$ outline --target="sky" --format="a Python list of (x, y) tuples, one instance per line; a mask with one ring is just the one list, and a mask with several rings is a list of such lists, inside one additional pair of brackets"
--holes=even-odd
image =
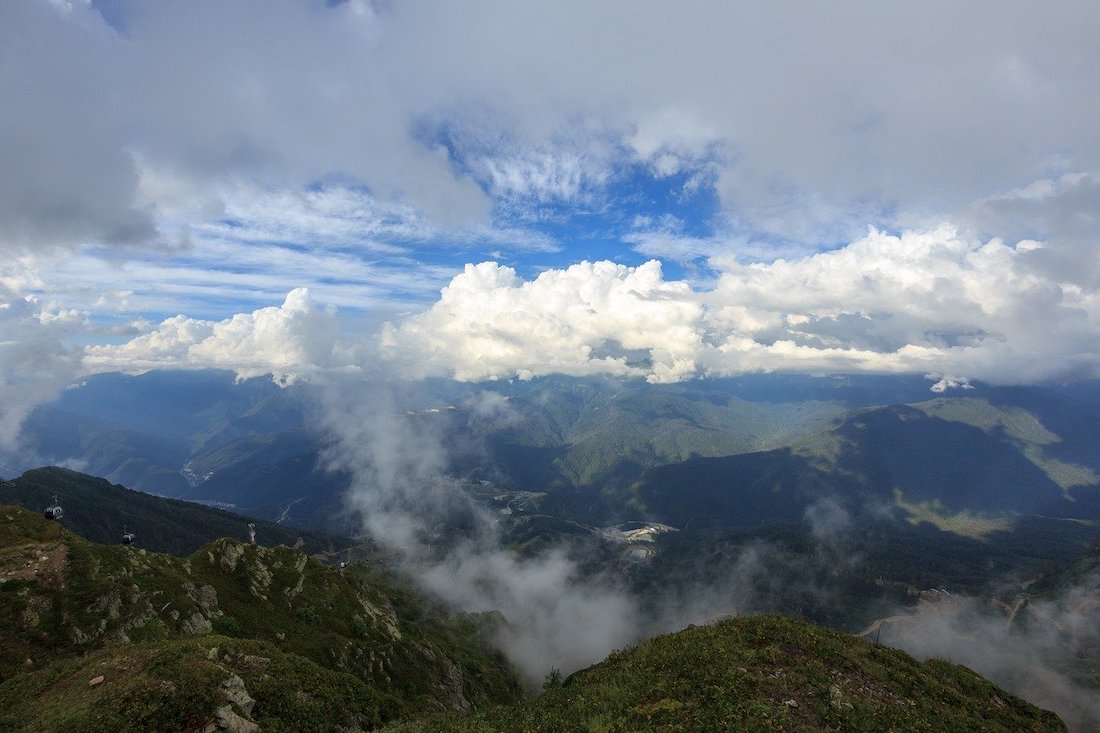
[(611, 2), (224, 0), (8, 0), (0, 4), (0, 371), (1, 435), (34, 405), (83, 374), (99, 371), (218, 367), (288, 382), (329, 371), (381, 370), (473, 380), (523, 378), (549, 373), (618, 375), (664, 382), (758, 371), (922, 373), (941, 389), (975, 380), (1016, 383), (1100, 377), (1100, 139), (1094, 124), (1100, 116), (1100, 11), (1094, 2), (837, 3)]

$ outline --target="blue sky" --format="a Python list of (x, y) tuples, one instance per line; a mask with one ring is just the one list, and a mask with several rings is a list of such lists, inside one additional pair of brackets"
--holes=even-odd
[[(228, 1), (13, 0), (0, 6), (0, 393), (38, 399), (90, 370), (218, 366), (285, 377), (334, 369), (405, 369), (468, 379), (523, 377), (548, 371), (618, 374), (661, 381), (770, 370), (915, 373), (1006, 382), (1100, 376), (1099, 140), (1092, 123), (1100, 113), (1098, 14), (1093, 3), (1004, 3), (840, 4), (608, 3)], [(607, 356), (618, 349), (650, 356), (630, 363)]]

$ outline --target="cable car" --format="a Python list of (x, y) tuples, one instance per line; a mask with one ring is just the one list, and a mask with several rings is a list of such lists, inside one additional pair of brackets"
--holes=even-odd
[(128, 546), (133, 544), (136, 540), (135, 534), (129, 531), (124, 527), (124, 532), (122, 536), (122, 544)]
[(53, 499), (53, 504), (47, 507), (43, 512), (44, 517), (51, 520), (58, 521), (62, 519), (64, 515), (63, 508), (58, 503), (56, 494)]

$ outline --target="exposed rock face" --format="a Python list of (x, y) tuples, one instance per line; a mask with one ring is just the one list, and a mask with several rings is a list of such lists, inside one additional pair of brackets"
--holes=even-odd
[[(236, 543), (228, 542), (219, 543), (221, 546), (221, 552), (218, 561), (224, 572), (230, 573), (236, 570), (238, 562), (244, 554), (245, 550), (244, 546)], [(211, 564), (214, 564), (215, 559), (212, 551), (208, 554)]]
[(447, 708), (463, 712), (473, 711), (473, 704), (465, 697), (464, 680), (461, 670), (452, 662), (448, 659), (443, 659), (444, 674), (438, 688)]
[[(200, 729), (201, 733), (215, 733), (219, 731), (228, 731), (232, 733), (257, 733), (262, 729), (250, 719), (254, 707), (255, 701), (247, 691), (244, 681), (236, 673), (231, 673), (221, 684), (221, 691), (224, 697), (225, 703), (216, 708), (211, 719)], [(216, 658), (219, 650), (214, 646), (206, 656), (210, 659)]]
[[(254, 545), (248, 545), (224, 538), (213, 543), (207, 553), (208, 560), (212, 566), (217, 566), (227, 575), (236, 573), (239, 566), (243, 565), (251, 593), (260, 600), (268, 601), (267, 593), (273, 578), (273, 568), (278, 568), (281, 564), (275, 554), (276, 550)], [(302, 556), (304, 568), (305, 556)]]
[(233, 733), (259, 733), (260, 727), (255, 723), (241, 716), (234, 712), (231, 704), (227, 704), (215, 710), (214, 720), (217, 730), (224, 730)]
[(211, 585), (205, 585), (197, 589), (195, 596), (196, 601), (204, 611), (209, 611), (217, 607), (218, 603), (218, 599), (216, 591)]
[(202, 635), (209, 634), (212, 630), (212, 625), (211, 620), (199, 612), (196, 612), (180, 624), (180, 629), (184, 634), (191, 635)]
[(239, 708), (246, 715), (250, 716), (255, 703), (255, 700), (250, 696), (245, 687), (243, 680), (237, 674), (231, 674), (222, 684), (222, 689), (225, 696), (228, 701)]

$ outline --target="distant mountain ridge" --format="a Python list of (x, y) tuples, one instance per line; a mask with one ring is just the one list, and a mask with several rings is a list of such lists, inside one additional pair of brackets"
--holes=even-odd
[[(392, 419), (416, 422), (444, 443), (452, 476), (491, 483), (504, 489), (545, 492), (558, 513), (604, 523), (636, 518), (638, 508), (651, 509), (656, 520), (677, 497), (678, 474), (701, 471), (700, 461), (719, 460), (746, 487), (776, 480), (804, 487), (804, 499), (820, 491), (844, 494), (854, 490), (911, 514), (1008, 512), (1100, 519), (1100, 400), (1096, 383), (1008, 388), (979, 386), (936, 396), (920, 377), (755, 375), (750, 377), (658, 385), (608, 379), (552, 377), (512, 383), (468, 384), (440, 380), (393, 385)], [(264, 380), (235, 381), (229, 372), (155, 373), (134, 377), (100, 374), (33, 414), (26, 424), (26, 453), (0, 458), (11, 465), (25, 465), (28, 455), (69, 464), (144, 491), (211, 503), (269, 519), (348, 532), (343, 497), (350, 477), (330, 470), (321, 457), (332, 442), (310, 418), (319, 398), (308, 384), (282, 389)], [(792, 517), (804, 503), (781, 489), (776, 507)]]

